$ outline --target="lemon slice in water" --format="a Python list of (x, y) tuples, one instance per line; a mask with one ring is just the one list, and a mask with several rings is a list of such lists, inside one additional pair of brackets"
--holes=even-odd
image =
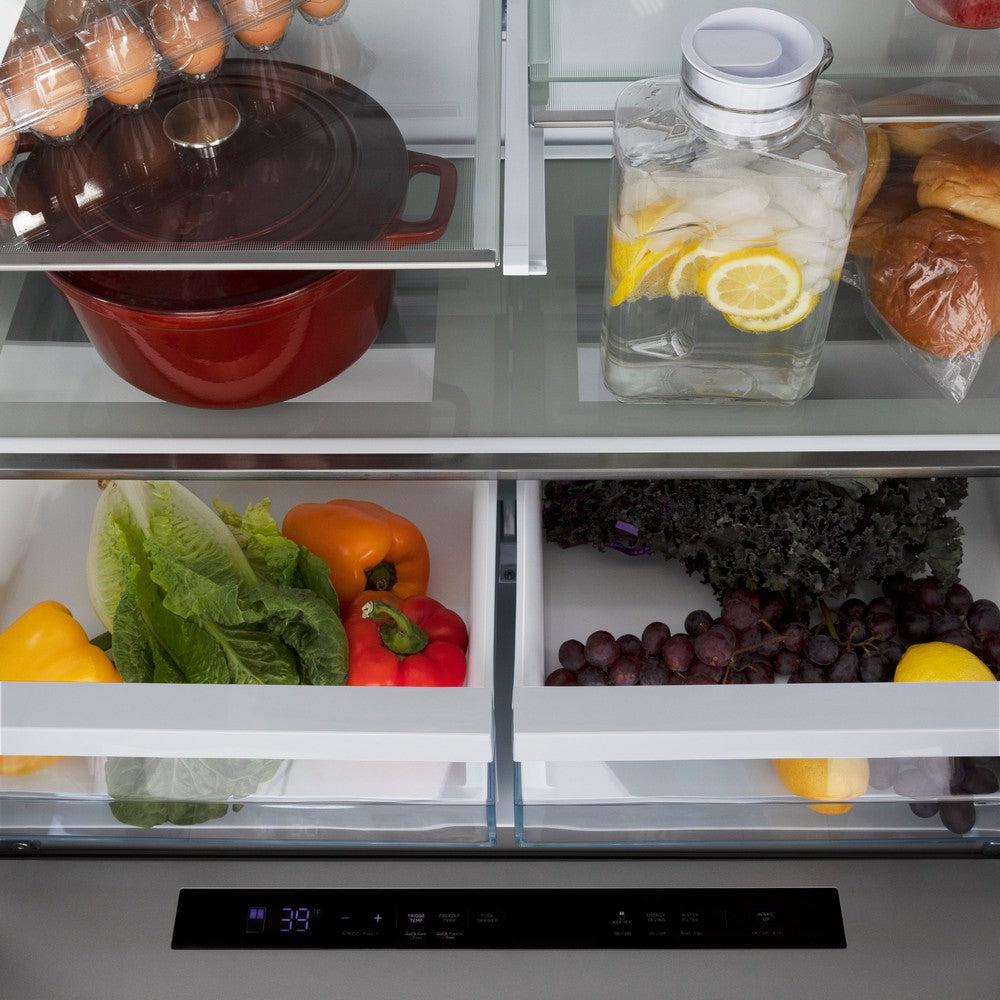
[(701, 274), (712, 262), (722, 256), (722, 252), (706, 249), (701, 241), (696, 241), (687, 245), (675, 263), (669, 278), (667, 289), (672, 298), (698, 294), (698, 281)]
[(761, 334), (784, 331), (798, 324), (812, 313), (819, 301), (820, 296), (804, 290), (790, 309), (768, 316), (756, 318), (734, 316), (726, 313), (725, 319), (734, 327), (742, 331)]
[(759, 319), (785, 312), (794, 306), (802, 293), (802, 276), (797, 262), (787, 254), (772, 248), (749, 248), (724, 255), (710, 265), (699, 277), (699, 290), (709, 303), (728, 317), (743, 319)]

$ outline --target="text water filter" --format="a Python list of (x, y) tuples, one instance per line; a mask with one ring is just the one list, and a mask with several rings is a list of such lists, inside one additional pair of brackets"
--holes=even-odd
[(783, 12), (759, 6), (720, 11), (687, 26), (682, 34), (681, 77), (637, 81), (624, 90), (616, 103), (602, 353), (606, 386), (622, 401), (760, 401), (792, 403), (807, 395), (812, 387), (849, 238), (852, 218), (867, 159), (865, 133), (854, 102), (838, 85), (817, 79), (833, 59), (830, 45), (810, 22)]

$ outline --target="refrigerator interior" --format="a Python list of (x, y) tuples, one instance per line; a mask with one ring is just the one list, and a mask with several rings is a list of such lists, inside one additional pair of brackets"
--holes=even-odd
[[(85, 246), (115, 213), (156, 204), (156, 183), (176, 183), (183, 157), (165, 146), (149, 106), (114, 116), (115, 157), (92, 160), (75, 144), (50, 143), (25, 126), (11, 166), (0, 169), (0, 630), (41, 599), (65, 603), (92, 638), (104, 629), (91, 608), (84, 567), (99, 479), (179, 479), (201, 497), (242, 505), (270, 496), (277, 520), (294, 504), (343, 496), (373, 500), (416, 521), (432, 550), (431, 591), (470, 625), (469, 676), (461, 689), (0, 683), (0, 993), (25, 1000), (323, 997), (452, 1000), (607, 997), (832, 1000), (850, 996), (975, 1000), (997, 995), (995, 911), (1000, 885), (1000, 792), (966, 788), (968, 775), (1000, 777), (1000, 695), (997, 684), (821, 684), (573, 689), (544, 686), (562, 640), (605, 628), (628, 634), (659, 618), (677, 631), (690, 609), (716, 606), (710, 590), (672, 563), (544, 543), (539, 502), (547, 479), (969, 476), (961, 579), (977, 597), (1000, 601), (1000, 347), (993, 346), (961, 406), (946, 398), (869, 325), (860, 293), (840, 283), (813, 394), (794, 407), (618, 404), (603, 384), (600, 349), (607, 263), (611, 107), (629, 80), (675, 71), (682, 23), (722, 4), (673, 0), (353, 0), (327, 25), (279, 0), (254, 15), (293, 14), (279, 49), (252, 53), (231, 39), (226, 58), (250, 64), (264, 87), (263, 119), (280, 120), (283, 67), (300, 66), (368, 94), (396, 125), (407, 156), (405, 199), (392, 222), (406, 232), (435, 213), (446, 186), (411, 165), (441, 157), (457, 174), (454, 207), (439, 239), (418, 245), (375, 239), (235, 239), (213, 247), (152, 240)], [(49, 273), (93, 268), (170, 274), (177, 269), (395, 272), (388, 314), (374, 345), (347, 371), (304, 395), (257, 409), (197, 409), (162, 401), (110, 370)], [(836, 49), (829, 75), (856, 97), (867, 120), (915, 123), (931, 104), (938, 120), (1000, 128), (999, 31), (950, 28), (918, 12), (927, 0), (782, 0), (780, 6), (814, 20)], [(774, 760), (825, 760), (852, 775), (848, 793), (796, 795), (779, 779)], [(57, 0), (0, 1), (0, 62), (24, 5), (39, 19)], [(48, 224), (67, 204), (82, 212), (84, 241), (48, 239)], [(277, 201), (304, 186), (294, 171), (267, 177)], [(207, 154), (192, 175), (204, 184), (220, 161)], [(160, 95), (179, 83), (165, 67), (155, 81)], [(114, 109), (93, 90), (92, 121)], [(24, 770), (3, 762), (49, 757)]]

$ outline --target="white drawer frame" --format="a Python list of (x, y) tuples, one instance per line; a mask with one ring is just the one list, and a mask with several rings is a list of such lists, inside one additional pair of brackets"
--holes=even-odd
[(470, 613), (469, 686), (461, 688), (396, 688), (130, 684), (114, 685), (81, 685), (26, 683), (0, 683), (0, 754), (132, 757), (286, 759), (448, 762), (493, 762), (493, 668), (495, 612), (497, 483), (483, 480), (474, 483), (470, 559)]
[(517, 494), (518, 569), (513, 752), (515, 761), (651, 761), (803, 757), (1000, 756), (1000, 684), (857, 684), (600, 688), (545, 688), (544, 675), (556, 665), (546, 660), (540, 482), (519, 482)]

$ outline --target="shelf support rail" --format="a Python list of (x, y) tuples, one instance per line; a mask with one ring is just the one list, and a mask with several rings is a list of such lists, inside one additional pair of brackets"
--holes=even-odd
[(546, 273), (545, 190), (545, 163), (544, 130), (532, 128), (528, 58), (528, 0), (508, 0), (506, 10), (506, 36), (504, 74), (504, 185), (503, 270), (506, 275), (542, 275)]

